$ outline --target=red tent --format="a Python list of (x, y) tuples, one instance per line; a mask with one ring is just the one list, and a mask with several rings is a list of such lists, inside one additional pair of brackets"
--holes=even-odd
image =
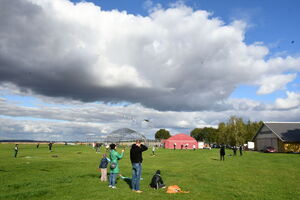
[(166, 149), (174, 149), (174, 145), (176, 149), (182, 149), (180, 148), (187, 149), (193, 149), (193, 145), (195, 145), (196, 150), (198, 148), (198, 144), (196, 140), (192, 137), (182, 133), (180, 133), (171, 137), (166, 140), (163, 141), (164, 145)]

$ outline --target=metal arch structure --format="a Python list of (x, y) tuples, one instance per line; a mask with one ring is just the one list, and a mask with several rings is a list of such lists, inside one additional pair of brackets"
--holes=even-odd
[(134, 130), (127, 128), (120, 128), (110, 133), (106, 138), (106, 142), (116, 143), (133, 142), (137, 140), (140, 140), (146, 144), (147, 142), (147, 141), (146, 137), (142, 134)]

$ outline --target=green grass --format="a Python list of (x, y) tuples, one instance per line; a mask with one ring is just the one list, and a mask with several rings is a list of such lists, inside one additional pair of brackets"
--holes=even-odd
[[(194, 199), (217, 200), (267, 200), (276, 199), (295, 200), (300, 198), (300, 154), (267, 154), (255, 152), (247, 152), (242, 156), (227, 156), (232, 153), (228, 149), (225, 162), (219, 161), (219, 150), (170, 150), (160, 149), (156, 151), (157, 156), (151, 156), (151, 149), (143, 153), (144, 158), (141, 188), (145, 193), (140, 194), (132, 193), (128, 185), (123, 179), (118, 179), (116, 190), (108, 188), (108, 184), (99, 181), (99, 173), (97, 169), (103, 150), (98, 155), (91, 147), (83, 146), (75, 146), (53, 145), (53, 151), (49, 152), (47, 145), (40, 145), (40, 149), (36, 149), (35, 145), (21, 145), (18, 157), (14, 158), (13, 144), (0, 144), (0, 200), (35, 199), (61, 199), (65, 200), (98, 199), (115, 199), (119, 200), (128, 199), (151, 199), (155, 200), (170, 199)], [(166, 194), (164, 190), (155, 191), (148, 187), (151, 178), (157, 169), (161, 170), (163, 179), (167, 185), (179, 185), (184, 191), (190, 191), (190, 194)], [(129, 149), (126, 149), (124, 158), (120, 162), (121, 175), (131, 176), (131, 164), (129, 158)]]

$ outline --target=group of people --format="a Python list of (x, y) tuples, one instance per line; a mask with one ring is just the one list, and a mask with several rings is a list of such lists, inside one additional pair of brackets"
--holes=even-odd
[[(223, 144), (220, 149), (220, 160), (222, 161), (223, 160), (224, 162), (225, 158), (225, 147)], [(233, 149), (233, 155), (236, 156), (237, 148), (235, 145), (232, 149)], [(241, 145), (239, 148), (240, 156), (244, 155), (243, 154), (243, 148)]]
[[(111, 144), (109, 145), (110, 149), (110, 153), (109, 158), (104, 154), (99, 166), (100, 169), (101, 167), (101, 181), (107, 181), (107, 170), (108, 162), (110, 162), (110, 166), (109, 185), (110, 188), (116, 188), (116, 178), (120, 171), (119, 167), (119, 163), (118, 161), (123, 158), (125, 149), (122, 149), (121, 154), (116, 151), (117, 147), (116, 144)], [(140, 186), (140, 181), (142, 170), (142, 164), (143, 160), (142, 156), (142, 152), (148, 150), (147, 146), (143, 145), (140, 140), (138, 140), (131, 146), (130, 153), (130, 158), (132, 165), (132, 174), (131, 185), (132, 191), (139, 193), (141, 193)]]
[[(188, 149), (189, 144), (182, 144), (180, 145), (181, 151), (183, 148)], [(173, 149), (176, 150), (176, 148), (177, 144), (175, 143), (173, 143)], [(192, 146), (193, 150), (197, 149), (196, 148), (196, 146), (194, 143)]]

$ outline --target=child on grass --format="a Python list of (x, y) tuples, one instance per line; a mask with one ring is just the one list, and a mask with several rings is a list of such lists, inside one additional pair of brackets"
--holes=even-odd
[(107, 158), (106, 154), (103, 154), (103, 156), (100, 163), (99, 168), (101, 171), (101, 179), (100, 179), (102, 182), (107, 181), (107, 166), (109, 161), (110, 163), (110, 159), (108, 158)]

